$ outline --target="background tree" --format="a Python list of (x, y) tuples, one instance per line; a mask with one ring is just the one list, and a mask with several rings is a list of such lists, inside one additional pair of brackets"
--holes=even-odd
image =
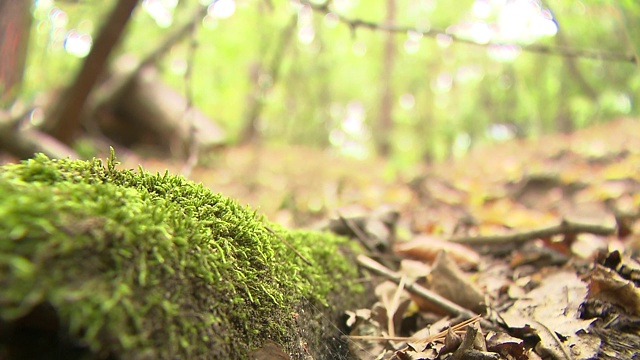
[[(393, 79), (396, 51), (396, 43), (394, 33), (388, 33), (385, 40), (382, 63), (380, 84), (381, 88), (381, 93), (379, 115), (379, 120), (376, 133), (379, 134), (376, 138), (376, 142), (377, 152), (384, 157), (390, 155), (391, 139), (384, 134), (392, 133), (393, 129), (393, 113), (395, 101), (394, 102)], [(386, 0), (386, 15), (385, 24), (388, 26), (393, 26), (395, 21), (396, 13), (396, 0)]]
[(0, 0), (0, 106), (11, 103), (18, 93), (23, 76), (28, 46), (32, 18), (30, 14), (31, 5), (31, 1), (27, 0)]
[(56, 102), (48, 114), (47, 123), (48, 130), (54, 137), (67, 144), (71, 143), (79, 129), (81, 122), (81, 115), (88, 97), (104, 69), (110, 54), (122, 35), (132, 13), (138, 2), (137, 0), (119, 0), (105, 21), (90, 52), (81, 67), (74, 80)]

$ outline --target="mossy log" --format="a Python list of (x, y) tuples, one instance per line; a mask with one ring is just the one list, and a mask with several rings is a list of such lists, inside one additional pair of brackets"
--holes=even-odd
[(348, 258), (351, 245), (341, 238), (325, 233), (286, 230), (268, 222), (253, 211), (184, 178), (167, 174), (150, 174), (144, 171), (118, 170), (113, 155), (104, 166), (103, 161), (52, 160), (41, 154), (20, 164), (6, 165), (0, 169), (0, 359), (243, 359), (266, 343), (279, 346), (292, 359), (344, 358), (335, 349), (346, 349), (331, 322), (336, 319), (336, 301), (357, 299), (358, 288), (349, 284), (357, 272)]

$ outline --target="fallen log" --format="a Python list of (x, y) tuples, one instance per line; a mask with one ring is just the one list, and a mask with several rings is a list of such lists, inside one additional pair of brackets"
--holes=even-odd
[(51, 160), (42, 154), (20, 164), (0, 166), (0, 289), (0, 359), (33, 359), (57, 354), (66, 359), (97, 358), (140, 359), (244, 359), (275, 352), (282, 358), (302, 359), (310, 356), (316, 359), (348, 358), (347, 347), (334, 322), (342, 309), (361, 304), (364, 294), (353, 281), (358, 273), (344, 239), (327, 233), (285, 230), (229, 199), (181, 177), (116, 169), (113, 154), (106, 166), (100, 161)]
[(160, 81), (152, 67), (148, 66), (132, 72), (111, 75), (112, 79), (103, 85), (106, 89), (100, 90), (103, 95), (93, 111), (97, 126), (104, 135), (125, 146), (135, 148), (148, 148), (165, 153), (169, 153), (178, 158), (184, 158), (189, 152), (193, 140), (200, 151), (206, 151), (223, 144), (226, 139), (225, 132), (197, 107), (189, 107), (186, 98), (175, 90)]
[(7, 112), (0, 110), (0, 150), (3, 150), (20, 159), (26, 159), (33, 156), (36, 153), (43, 153), (50, 157), (63, 158), (69, 157), (77, 160), (78, 156), (72, 149), (51, 136), (32, 127), (26, 128), (19, 126), (19, 119), (11, 118)]

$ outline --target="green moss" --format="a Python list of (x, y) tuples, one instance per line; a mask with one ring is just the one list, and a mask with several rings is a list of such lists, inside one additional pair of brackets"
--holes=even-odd
[[(286, 230), (268, 222), (254, 212), (227, 198), (177, 176), (149, 174), (143, 171), (117, 170), (113, 154), (106, 167), (99, 161), (50, 160), (42, 154), (20, 164), (0, 167), (0, 289), (0, 321), (9, 322), (27, 314), (38, 304), (50, 303), (71, 335), (89, 346), (94, 353), (114, 353), (125, 358), (244, 358), (250, 349), (261, 345), (266, 338), (286, 343), (291, 340), (291, 328), (295, 323), (291, 311), (303, 302), (327, 305), (326, 298), (331, 292), (343, 292), (355, 270), (340, 254), (341, 239), (328, 234)], [(310, 266), (265, 227), (271, 227), (311, 261)]]

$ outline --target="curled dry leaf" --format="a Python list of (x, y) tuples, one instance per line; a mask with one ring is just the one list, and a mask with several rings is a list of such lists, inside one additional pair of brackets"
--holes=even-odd
[(487, 352), (487, 345), (485, 337), (481, 327), (481, 323), (477, 323), (478, 329), (479, 330), (475, 337), (473, 345), (475, 350), (479, 350), (483, 352)]
[(412, 240), (405, 242), (397, 243), (394, 249), (395, 253), (413, 258), (430, 262), (434, 260), (441, 251), (445, 251), (462, 267), (477, 267), (480, 261), (480, 255), (470, 248), (463, 245), (439, 239), (432, 236), (424, 235), (419, 235)]
[(380, 354), (385, 353), (385, 344), (376, 340), (367, 340), (366, 338), (371, 337), (376, 338), (382, 336), (381, 324), (373, 318), (375, 312), (365, 309), (361, 309), (354, 312), (348, 312), (349, 317), (349, 322), (352, 324), (350, 333), (350, 337), (363, 337), (366, 339), (360, 339), (349, 342), (349, 351), (353, 358), (360, 360), (373, 360), (378, 358)]
[(437, 358), (438, 354), (437, 350), (429, 348), (419, 352), (413, 351), (409, 349), (405, 349), (403, 350), (397, 351), (394, 355), (390, 360), (432, 360)]
[[(447, 252), (441, 252), (437, 257), (431, 273), (431, 280), (429, 288), (433, 291), (459, 305), (476, 313), (480, 313), (484, 312), (485, 308), (483, 304), (485, 296), (479, 288), (463, 273), (454, 260)], [(420, 303), (416, 301), (421, 308)]]
[(462, 341), (462, 337), (450, 328), (449, 328), (446, 335), (444, 342), (444, 346), (441, 350), (440, 354), (445, 354), (454, 352), (461, 345)]
[(490, 351), (502, 354), (504, 356), (509, 355), (516, 359), (522, 359), (524, 358), (529, 359), (525, 355), (525, 349), (523, 340), (512, 336), (504, 332), (495, 332), (491, 331), (486, 335), (487, 350)]
[(588, 286), (588, 298), (600, 300), (621, 306), (627, 311), (635, 315), (640, 315), (640, 289), (631, 281), (624, 279), (615, 271), (597, 264), (593, 271), (587, 276)]

